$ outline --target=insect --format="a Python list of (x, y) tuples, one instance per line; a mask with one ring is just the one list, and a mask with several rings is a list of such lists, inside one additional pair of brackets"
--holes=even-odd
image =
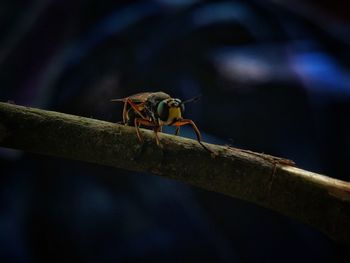
[(124, 104), (122, 116), (124, 125), (135, 125), (137, 137), (141, 143), (143, 140), (139, 129), (140, 125), (152, 127), (155, 134), (157, 145), (160, 145), (160, 141), (158, 136), (158, 132), (161, 132), (163, 126), (176, 126), (175, 135), (178, 135), (180, 131), (180, 127), (184, 125), (191, 125), (196, 135), (198, 141), (207, 151), (211, 152), (202, 142), (200, 131), (192, 120), (183, 118), (183, 114), (185, 109), (185, 104), (191, 102), (198, 100), (200, 96), (195, 97), (184, 101), (176, 98), (172, 98), (169, 94), (162, 92), (145, 92), (132, 95), (131, 96), (119, 99), (112, 99), (111, 101), (123, 102)]

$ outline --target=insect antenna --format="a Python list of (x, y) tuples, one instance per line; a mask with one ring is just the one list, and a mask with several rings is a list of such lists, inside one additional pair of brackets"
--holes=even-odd
[(112, 99), (109, 101), (114, 102), (121, 102), (125, 101), (125, 98), (120, 98), (122, 99)]
[(191, 102), (195, 102), (201, 98), (202, 96), (203, 95), (198, 95), (198, 96), (191, 98), (187, 100), (184, 101), (183, 100), (181, 104), (185, 104)]

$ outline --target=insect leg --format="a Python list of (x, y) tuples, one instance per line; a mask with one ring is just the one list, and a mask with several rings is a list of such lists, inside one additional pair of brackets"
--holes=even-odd
[(177, 133), (179, 128), (180, 130), (180, 126), (186, 125), (189, 124), (191, 125), (196, 134), (198, 142), (201, 142), (202, 138), (199, 130), (193, 121), (188, 119), (184, 119), (180, 120), (174, 123), (173, 126), (176, 126), (177, 131)]
[(127, 104), (128, 104), (127, 100), (124, 101), (123, 112), (123, 122), (126, 126), (127, 122)]
[(134, 110), (142, 119), (146, 119), (144, 115), (141, 112), (142, 109), (139, 108), (142, 108), (144, 105), (144, 103), (136, 104), (129, 98), (126, 98), (125, 103), (129, 103), (130, 105)]
[(134, 120), (134, 124), (136, 131), (137, 136), (140, 142), (143, 142), (143, 138), (141, 136), (139, 128), (140, 123), (138, 122), (142, 119), (136, 118)]
[(143, 139), (140, 132), (139, 127), (140, 124), (147, 126), (150, 126), (155, 127), (154, 130), (156, 134), (157, 145), (158, 144), (159, 146), (159, 139), (157, 133), (159, 130), (159, 126), (157, 125), (153, 122), (149, 120), (140, 118), (135, 118), (134, 123), (136, 130), (137, 136), (140, 142), (143, 142)]
[(159, 147), (160, 145), (160, 141), (158, 136), (158, 132), (161, 130), (161, 126), (155, 126), (153, 130), (154, 130), (155, 134), (156, 142)]
[(179, 135), (180, 130), (180, 126), (176, 126), (175, 135)]
[(181, 128), (179, 127), (188, 124), (190, 124), (195, 132), (197, 137), (197, 139), (200, 145), (206, 150), (212, 154), (216, 154), (214, 152), (205, 146), (202, 142), (202, 138), (199, 130), (193, 121), (188, 119), (184, 119), (177, 121), (172, 125), (175, 126), (178, 128)]

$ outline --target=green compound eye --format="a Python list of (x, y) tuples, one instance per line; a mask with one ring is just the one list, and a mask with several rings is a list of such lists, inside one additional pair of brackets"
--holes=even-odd
[(169, 112), (169, 108), (165, 100), (164, 100), (160, 102), (159, 103), (157, 107), (157, 112), (159, 117), (162, 121), (166, 121), (168, 118)]

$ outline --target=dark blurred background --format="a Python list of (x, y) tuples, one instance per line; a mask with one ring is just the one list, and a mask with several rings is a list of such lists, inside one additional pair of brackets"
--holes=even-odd
[[(202, 93), (201, 101), (188, 105), (186, 115), (198, 124), (206, 141), (254, 150), (292, 159), (299, 167), (349, 181), (350, 161), (350, 29), (349, 3), (335, 0), (331, 1), (242, 1), (158, 0), (154, 1), (76, 0), (0, 0), (0, 100), (116, 122), (121, 120), (121, 106), (108, 100), (144, 91), (163, 91), (184, 100)], [(198, 189), (167, 179), (84, 163), (42, 156), (0, 148), (0, 262), (261, 262), (343, 262), (345, 249), (312, 228), (269, 210), (238, 200)], [(193, 137), (191, 130), (184, 128), (181, 136)]]

